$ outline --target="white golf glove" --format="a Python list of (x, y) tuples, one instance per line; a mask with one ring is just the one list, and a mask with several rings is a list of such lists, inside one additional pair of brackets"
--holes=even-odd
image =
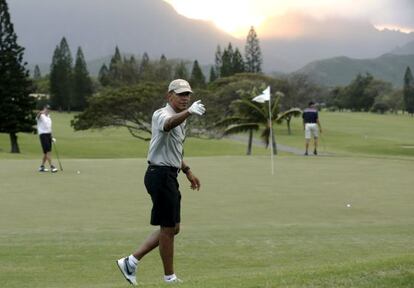
[(188, 108), (188, 112), (191, 114), (195, 114), (201, 116), (205, 113), (206, 110), (204, 106), (201, 102), (201, 100), (199, 100), (195, 102)]
[(56, 138), (52, 138), (52, 142), (56, 142)]

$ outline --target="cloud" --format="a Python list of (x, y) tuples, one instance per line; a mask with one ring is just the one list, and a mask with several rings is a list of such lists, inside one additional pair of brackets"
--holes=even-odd
[(346, 19), (364, 20), (368, 21), (377, 26), (400, 28), (404, 28), (408, 30), (414, 31), (414, 0), (336, 0), (332, 1), (322, 0), (309, 1), (299, 0), (292, 0), (290, 2), (293, 8), (320, 20), (338, 17)]
[[(257, 19), (270, 18), (283, 15), (292, 12), (299, 12), (321, 21), (331, 18), (339, 18), (354, 20), (361, 20), (368, 21), (377, 26), (398, 28), (399, 27), (414, 31), (414, 0), (292, 0), (288, 1), (278, 0), (268, 1), (270, 0), (200, 0), (196, 1), (188, 0), (165, 0), (175, 6), (178, 11), (186, 16), (205, 19), (216, 19), (219, 13), (222, 17), (230, 19), (237, 13), (249, 13), (253, 19)], [(231, 7), (235, 8), (229, 11)]]
[(398, 27), (405, 28), (408, 30), (414, 31), (414, 0), (381, 0), (383, 1), (378, 1), (369, 14), (370, 19), (375, 25), (382, 26)]

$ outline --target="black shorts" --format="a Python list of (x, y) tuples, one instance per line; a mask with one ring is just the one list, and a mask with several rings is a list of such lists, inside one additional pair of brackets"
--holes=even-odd
[(44, 153), (51, 152), (52, 150), (52, 138), (50, 133), (45, 133), (47, 134), (41, 134), (39, 135), (42, 148), (43, 152)]
[(157, 166), (149, 165), (145, 175), (144, 182), (147, 190), (151, 197), (153, 204), (150, 224), (165, 227), (175, 227), (180, 221), (181, 203), (181, 194), (179, 190), (179, 185), (177, 180), (178, 168), (166, 166)]

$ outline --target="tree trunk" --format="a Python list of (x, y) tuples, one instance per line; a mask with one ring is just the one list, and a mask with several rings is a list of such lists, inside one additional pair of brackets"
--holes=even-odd
[[(272, 139), (273, 151), (273, 155), (277, 155), (277, 148), (275, 135), (274, 131), (272, 131), (272, 137), (271, 141)], [(271, 129), (273, 130), (273, 128)]]
[(249, 131), (248, 145), (246, 155), (251, 155), (252, 149), (253, 132), (253, 131), (251, 128)]
[(17, 133), (9, 133), (11, 144), (11, 153), (20, 153), (20, 151), (17, 139), (18, 138), (16, 134)]
[(288, 135), (291, 135), (291, 129), (290, 124), (291, 118), (287, 118), (286, 120), (288, 129)]

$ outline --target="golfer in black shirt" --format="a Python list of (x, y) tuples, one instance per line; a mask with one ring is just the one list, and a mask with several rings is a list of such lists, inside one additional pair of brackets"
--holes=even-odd
[(322, 130), (318, 115), (318, 112), (315, 106), (315, 103), (311, 101), (308, 106), (303, 112), (302, 116), (303, 120), (303, 126), (305, 133), (305, 154), (303, 155), (308, 155), (309, 143), (313, 135), (314, 141), (314, 152), (313, 150), (314, 155), (317, 155), (318, 141), (319, 132), (322, 133)]

